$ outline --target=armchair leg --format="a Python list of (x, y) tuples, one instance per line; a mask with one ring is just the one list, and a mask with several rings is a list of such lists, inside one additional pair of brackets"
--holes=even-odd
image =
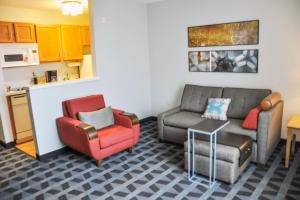
[(102, 160), (96, 160), (95, 163), (96, 161), (96, 166), (99, 167), (100, 167)]
[(130, 153), (134, 152), (133, 151), (133, 147), (131, 147), (126, 150)]
[(261, 169), (265, 169), (266, 167), (266, 165), (261, 164), (257, 164), (257, 168)]

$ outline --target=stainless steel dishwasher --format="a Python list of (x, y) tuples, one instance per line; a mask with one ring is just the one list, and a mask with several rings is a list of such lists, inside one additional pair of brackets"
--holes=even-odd
[(9, 97), (11, 98), (11, 102), (13, 115), (14, 123), (16, 134), (16, 144), (32, 140), (32, 130), (31, 119), (29, 111), (28, 103), (26, 94), (19, 94), (21, 95), (16, 95)]

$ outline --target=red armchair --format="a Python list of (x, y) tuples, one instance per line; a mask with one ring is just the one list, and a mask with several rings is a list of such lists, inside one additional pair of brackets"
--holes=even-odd
[(63, 143), (73, 149), (89, 156), (96, 160), (96, 164), (99, 166), (102, 159), (126, 149), (130, 152), (132, 151), (132, 147), (137, 143), (140, 133), (140, 127), (138, 119), (135, 114), (127, 115), (121, 110), (113, 109), (113, 113), (115, 124), (105, 128), (97, 130), (93, 127), (78, 120), (77, 112), (88, 112), (98, 110), (104, 108), (105, 106), (103, 95), (94, 95), (65, 101), (62, 104), (64, 117), (59, 117), (56, 121), (59, 135)]

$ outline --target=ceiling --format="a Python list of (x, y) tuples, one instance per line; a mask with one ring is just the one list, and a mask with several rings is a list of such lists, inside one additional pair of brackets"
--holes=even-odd
[[(61, 10), (60, 5), (60, 1), (62, 0), (0, 0), (0, 5), (16, 7), (27, 8), (39, 9), (46, 10)], [(85, 12), (89, 11), (88, 10), (87, 1), (89, 0), (82, 0), (85, 1)]]
[[(54, 10), (61, 11), (60, 4), (61, 0), (0, 0), (0, 5), (4, 6), (8, 6), (24, 8), (38, 9), (47, 10)], [(163, 0), (136, 0), (136, 1), (147, 4), (157, 2)], [(84, 13), (88, 13), (88, 0), (81, 0), (84, 1), (84, 5), (85, 3)]]

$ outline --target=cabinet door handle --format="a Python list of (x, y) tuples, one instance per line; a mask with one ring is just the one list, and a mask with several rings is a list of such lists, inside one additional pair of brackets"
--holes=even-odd
[(20, 96), (13, 96), (14, 99), (23, 98), (26, 96), (24, 95)]

